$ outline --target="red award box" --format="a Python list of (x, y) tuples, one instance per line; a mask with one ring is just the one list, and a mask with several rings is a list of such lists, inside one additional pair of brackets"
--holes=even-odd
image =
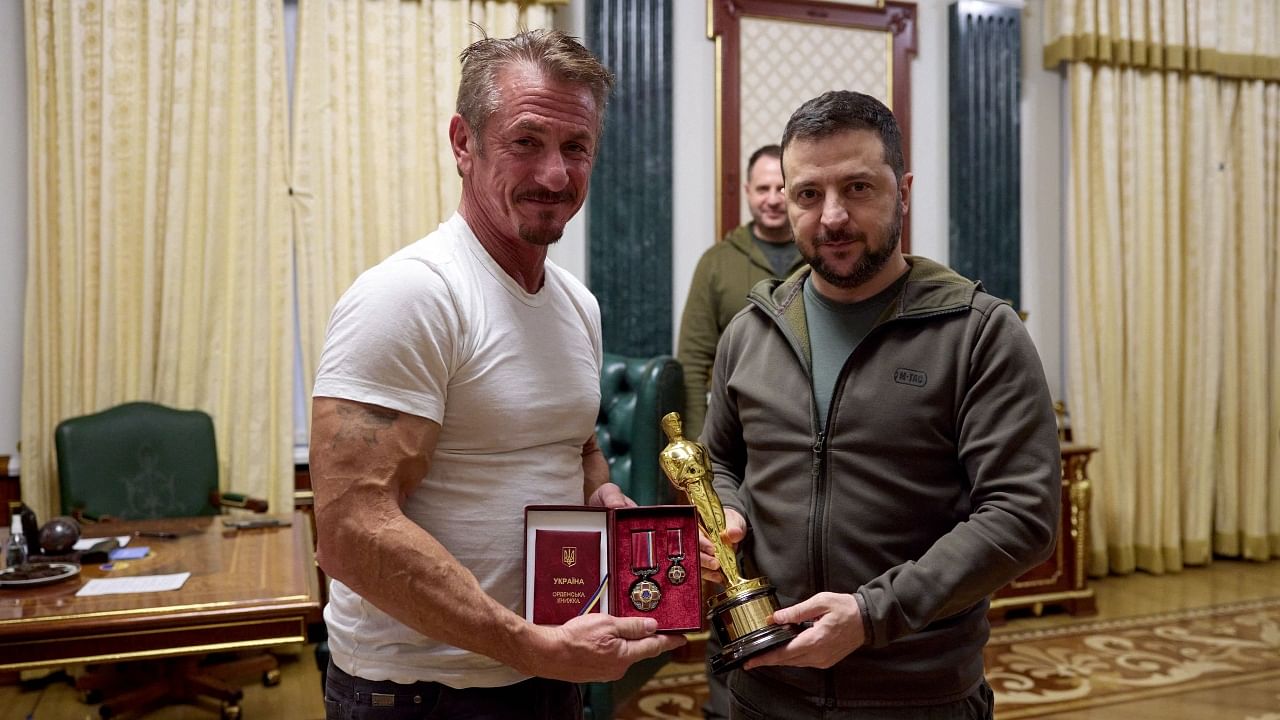
[(698, 559), (698, 528), (695, 508), (684, 504), (611, 509), (583, 506), (527, 506), (525, 516), (525, 619), (538, 624), (559, 624), (586, 612), (603, 612), (622, 617), (654, 617), (659, 623), (659, 632), (696, 632), (702, 628), (701, 574)]

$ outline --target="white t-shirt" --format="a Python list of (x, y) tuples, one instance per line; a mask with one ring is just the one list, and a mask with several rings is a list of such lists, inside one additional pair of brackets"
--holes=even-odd
[[(405, 514), (441, 542), (478, 580), (484, 591), (517, 614), (523, 615), (523, 510), (527, 504), (582, 504), (583, 498), (582, 445), (593, 432), (600, 401), (601, 334), (598, 302), (576, 278), (547, 260), (543, 287), (533, 295), (523, 290), (487, 253), (457, 213), (430, 235), (404, 248), (361, 275), (339, 301), (331, 317), (313, 394), (369, 403), (430, 419), (443, 426), (428, 474), (404, 504)], [(370, 680), (435, 681), (454, 687), (488, 687), (512, 684), (528, 677), (490, 658), (439, 643), (409, 629), (334, 579), (325, 613), (332, 659), (345, 672)]]

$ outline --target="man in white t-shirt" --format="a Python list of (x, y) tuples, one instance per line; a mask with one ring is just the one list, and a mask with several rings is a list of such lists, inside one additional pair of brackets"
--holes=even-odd
[(432, 233), (397, 252), (356, 280), (333, 311), (314, 389), (311, 472), (316, 501), (319, 564), (333, 580), (325, 614), (332, 657), (325, 688), (328, 719), (362, 717), (369, 707), (397, 708), (397, 717), (575, 718), (583, 712), (575, 682), (615, 680), (633, 663), (683, 644), (682, 636), (657, 636), (655, 620), (591, 613), (552, 628), (523, 620), (523, 507), (533, 503), (623, 506), (633, 503), (608, 478), (608, 465), (595, 443), (594, 424), (600, 401), (601, 336), (598, 304), (582, 284), (545, 256), (584, 201), (612, 76), (589, 51), (562, 32), (534, 30), (506, 39), (483, 39), (464, 50), (456, 113), (448, 134), (463, 185), (459, 210)]

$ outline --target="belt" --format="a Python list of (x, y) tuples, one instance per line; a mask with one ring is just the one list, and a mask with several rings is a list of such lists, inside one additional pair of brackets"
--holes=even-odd
[[(420, 705), (429, 700), (421, 693), (394, 693), (372, 692), (355, 692), (354, 696), (357, 704), (367, 703), (374, 707), (400, 707)], [(433, 688), (434, 692), (429, 693), (429, 699), (434, 700), (439, 694), (439, 688)]]

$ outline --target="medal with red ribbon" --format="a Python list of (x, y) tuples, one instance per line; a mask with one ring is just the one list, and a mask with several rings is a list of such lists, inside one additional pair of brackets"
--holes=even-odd
[(655, 556), (654, 530), (632, 530), (631, 535), (632, 561), (631, 571), (637, 578), (630, 587), (629, 594), (631, 602), (636, 609), (645, 612), (651, 611), (657, 607), (662, 597), (662, 591), (658, 584), (650, 578), (658, 572), (658, 565)]

